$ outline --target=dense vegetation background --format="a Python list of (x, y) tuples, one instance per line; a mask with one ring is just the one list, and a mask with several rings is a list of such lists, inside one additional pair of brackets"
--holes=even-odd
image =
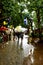
[[(3, 19), (6, 20), (7, 20), (7, 23), (8, 21), (9, 25), (13, 25), (14, 27), (18, 25), (21, 25), (26, 27), (27, 26), (27, 27), (31, 26), (33, 30), (34, 29), (38, 28), (39, 32), (39, 34), (43, 33), (41, 31), (43, 27), (43, 0), (0, 0), (0, 6), (1, 4), (0, 9), (0, 13)], [(28, 22), (28, 25), (26, 25), (24, 23), (24, 18), (27, 18)], [(2, 20), (1, 17), (0, 20)], [(8, 20), (8, 19), (9, 19), (10, 20)]]

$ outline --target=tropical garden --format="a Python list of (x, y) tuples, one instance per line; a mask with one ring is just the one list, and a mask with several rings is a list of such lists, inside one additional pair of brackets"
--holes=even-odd
[[(6, 26), (10, 25), (8, 26), (13, 25), (15, 27), (18, 25), (20, 25), (24, 27), (28, 27), (27, 28), (31, 27), (32, 33), (32, 37), (39, 37), (40, 39), (43, 38), (43, 0), (0, 0), (0, 15), (1, 15), (0, 19), (0, 23), (1, 25), (4, 20), (7, 22)], [(24, 23), (24, 19), (26, 19), (27, 17), (27, 22), (29, 23), (25, 24)]]

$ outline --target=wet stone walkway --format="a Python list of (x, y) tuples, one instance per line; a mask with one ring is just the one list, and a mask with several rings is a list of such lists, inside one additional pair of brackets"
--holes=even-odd
[[(18, 43), (17, 41), (8, 41), (8, 42), (6, 42), (5, 44), (0, 44), (0, 65), (43, 65), (43, 45), (41, 45), (39, 44), (39, 45), (37, 45), (35, 47), (32, 45), (31, 44), (27, 44), (27, 39), (23, 38), (22, 46), (21, 46), (21, 42)], [(22, 48), (21, 48), (22, 47)]]
[(0, 49), (0, 65), (21, 65), (22, 61), (23, 57), (22, 59), (23, 56), (21, 55), (23, 54), (22, 50), (18, 48), (15, 44), (16, 43), (9, 41), (11, 42), (7, 42), (9, 43), (7, 44), (1, 48)]

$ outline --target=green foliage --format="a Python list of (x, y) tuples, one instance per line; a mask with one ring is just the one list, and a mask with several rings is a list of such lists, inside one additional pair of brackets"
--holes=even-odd
[[(40, 18), (41, 18), (41, 22), (43, 22), (43, 8), (42, 8), (42, 5), (43, 5), (43, 0), (26, 0), (26, 1), (25, 0), (2, 0), (2, 5), (3, 5), (3, 12), (2, 13), (4, 17), (11, 17), (11, 24), (13, 24), (14, 26), (17, 26), (17, 25), (21, 24), (22, 26), (25, 26), (23, 22), (24, 21), (24, 16), (26, 16), (28, 18), (28, 23), (29, 23), (29, 18), (32, 11), (37, 11), (39, 9), (40, 10)], [(35, 22), (35, 25), (37, 25), (37, 15), (36, 14), (37, 12), (35, 12), (35, 14), (33, 16), (31, 16), (33, 19), (34, 22)], [(27, 8), (29, 12), (28, 15), (27, 14), (23, 14), (22, 11)], [(24, 3), (26, 6), (23, 5)], [(30, 4), (27, 3), (30, 2)], [(20, 5), (18, 5), (18, 2)], [(21, 3), (22, 3), (22, 6)], [(27, 16), (26, 15), (27, 15)], [(29, 15), (29, 16), (28, 16)]]

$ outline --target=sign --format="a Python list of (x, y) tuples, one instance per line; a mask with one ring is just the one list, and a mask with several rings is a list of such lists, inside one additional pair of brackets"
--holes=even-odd
[(24, 19), (24, 24), (27, 25), (28, 23), (27, 18)]

